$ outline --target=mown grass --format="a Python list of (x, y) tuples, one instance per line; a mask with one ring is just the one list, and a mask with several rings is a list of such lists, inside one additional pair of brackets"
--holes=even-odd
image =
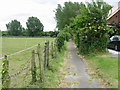
[(99, 79), (100, 78), (101, 78), (102, 84), (103, 85), (105, 86), (103, 87), (114, 88), (118, 88), (118, 57), (112, 57), (107, 53), (109, 52), (101, 52), (94, 54), (90, 54), (89, 56), (85, 56), (86, 61), (87, 60), (89, 68), (93, 69), (89, 71), (91, 72), (94, 71), (94, 73), (90, 73), (92, 77), (96, 78), (95, 77)]
[(39, 43), (39, 44), (43, 45), (46, 39), (47, 40), (51, 41), (54, 39), (52, 38), (40, 38), (28, 37), (24, 38), (26, 37), (23, 38), (19, 37), (15, 38), (17, 37), (3, 37), (2, 40), (2, 55), (8, 55), (19, 51), (25, 49), (29, 47), (31, 47)]

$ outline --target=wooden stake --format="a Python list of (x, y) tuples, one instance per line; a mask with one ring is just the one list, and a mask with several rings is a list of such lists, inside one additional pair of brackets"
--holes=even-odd
[(37, 81), (36, 76), (36, 70), (35, 57), (35, 50), (33, 50), (32, 53), (31, 66), (32, 78), (32, 83), (33, 83)]
[(41, 83), (42, 81), (42, 75), (43, 77), (42, 72), (42, 61), (41, 52), (40, 48), (41, 50), (40, 45), (41, 44), (38, 44), (37, 51), (39, 63), (39, 78)]
[(47, 56), (47, 66), (49, 69), (49, 41), (47, 41), (47, 54), (46, 52)]
[(47, 57), (46, 59), (46, 54), (47, 42), (45, 42), (44, 51), (44, 71), (46, 67), (46, 61)]

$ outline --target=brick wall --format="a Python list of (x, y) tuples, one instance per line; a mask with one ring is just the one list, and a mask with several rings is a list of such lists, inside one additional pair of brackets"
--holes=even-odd
[(110, 23), (114, 21), (115, 22), (118, 24), (119, 21), (120, 23), (120, 9), (119, 11), (110, 18), (109, 18), (107, 22)]
[[(118, 24), (120, 21), (120, 2), (119, 0), (118, 5), (116, 9), (117, 10), (118, 8), (118, 12), (117, 12), (111, 17), (107, 20), (108, 23), (112, 23), (113, 21)], [(114, 8), (115, 8), (114, 6), (111, 10)]]

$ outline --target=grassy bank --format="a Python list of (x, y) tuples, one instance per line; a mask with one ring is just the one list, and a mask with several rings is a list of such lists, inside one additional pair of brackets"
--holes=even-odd
[(89, 67), (88, 71), (93, 78), (101, 79), (100, 80), (101, 82), (103, 87), (112, 88), (117, 88), (118, 86), (118, 57), (112, 57), (106, 52), (101, 52), (94, 54), (90, 54), (89, 56), (85, 56), (86, 61), (88, 65), (88, 69)]

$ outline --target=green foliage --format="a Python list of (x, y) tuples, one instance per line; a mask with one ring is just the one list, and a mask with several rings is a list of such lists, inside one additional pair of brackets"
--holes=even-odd
[(10, 82), (10, 78), (8, 78), (9, 76), (9, 63), (7, 59), (7, 56), (5, 56), (5, 58), (3, 60), (2, 64), (3, 68), (2, 71), (2, 89), (10, 87), (9, 86)]
[(6, 23), (7, 30), (9, 35), (16, 36), (22, 35), (21, 34), (22, 30), (22, 26), (19, 21), (15, 20), (12, 20), (12, 21), (7, 24)]
[(64, 42), (69, 40), (71, 37), (70, 33), (62, 31), (57, 35), (56, 41), (57, 39), (57, 45), (59, 53), (64, 45)]
[(8, 31), (2, 31), (2, 36), (8, 36)]
[(22, 32), (22, 36), (28, 36), (28, 30), (24, 28), (23, 28)]
[(71, 32), (75, 34), (75, 41), (79, 50), (82, 54), (88, 54), (92, 52), (95, 52), (100, 51), (105, 49), (106, 47), (107, 42), (108, 34), (110, 31), (107, 25), (106, 26), (107, 15), (110, 8), (110, 5), (107, 4), (101, 0), (96, 0), (96, 2), (93, 0), (92, 3), (87, 3), (85, 7), (85, 5), (82, 6), (80, 10), (81, 12), (81, 14), (77, 16), (73, 20), (73, 21), (70, 25), (70, 26), (72, 29), (72, 31)]
[(44, 32), (43, 31), (42, 36), (48, 36), (52, 37), (57, 36), (58, 32), (59, 31), (50, 31), (48, 32)]
[(6, 23), (7, 31), (2, 31), (2, 36), (33, 36), (31, 37), (36, 36), (45, 36), (56, 37), (58, 33), (58, 31), (54, 31), (44, 32), (43, 31), (44, 26), (43, 25), (37, 17), (29, 17), (26, 23), (27, 27), (27, 28), (22, 27), (22, 26), (19, 21), (15, 20), (13, 20), (7, 24)]
[(111, 24), (110, 30), (112, 31), (110, 32), (109, 33), (110, 37), (114, 35), (120, 35), (120, 29), (116, 27), (116, 23), (113, 21)]
[(72, 3), (74, 2), (65, 2), (63, 8), (59, 3), (57, 9), (55, 11), (55, 18), (57, 22), (57, 26), (58, 30), (63, 30), (65, 26), (70, 24), (71, 20), (71, 18), (73, 18), (79, 14), (80, 14), (80, 11), (79, 10), (81, 6), (79, 6), (83, 4), (82, 3), (80, 4), (77, 2)]
[(37, 17), (32, 17), (34, 16), (30, 17), (29, 17), (26, 23), (28, 32), (29, 37), (30, 36), (41, 36), (41, 35), (43, 31), (44, 26), (43, 25)]
[(61, 49), (64, 44), (65, 38), (64, 39), (64, 34), (63, 33), (59, 33), (56, 40), (57, 40), (57, 45), (59, 53)]

